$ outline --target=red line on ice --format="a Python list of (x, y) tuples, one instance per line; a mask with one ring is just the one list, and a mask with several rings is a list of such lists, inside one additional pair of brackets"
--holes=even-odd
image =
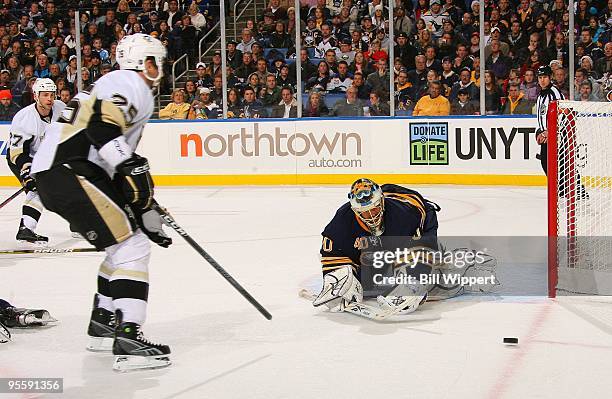
[(503, 371), (487, 395), (486, 399), (500, 399), (505, 393), (510, 385), (511, 380), (515, 375), (516, 371), (520, 371), (519, 366), (523, 359), (529, 351), (534, 341), (533, 339), (542, 327), (548, 316), (553, 306), (552, 301), (547, 301), (540, 309), (532, 321), (528, 331), (524, 338), (519, 341), (519, 346), (514, 348), (516, 351), (507, 363)]

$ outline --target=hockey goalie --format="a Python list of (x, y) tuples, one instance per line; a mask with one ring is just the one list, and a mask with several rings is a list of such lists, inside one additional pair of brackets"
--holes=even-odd
[[(476, 284), (466, 285), (447, 283), (437, 275), (460, 271), (461, 277), (474, 276), (489, 276), (494, 273), (494, 261), (487, 256), (480, 262), (475, 262), (459, 269), (441, 259), (433, 260), (430, 255), (418, 257), (411, 252), (412, 256), (392, 261), (391, 272), (395, 281), (412, 282), (389, 285), (385, 292), (375, 296), (376, 306), (369, 305), (365, 302), (363, 284), (364, 269), (372, 267), (372, 255), (377, 253), (371, 250), (388, 238), (406, 238), (410, 243), (420, 242), (420, 254), (430, 254), (439, 248), (437, 238), (438, 223), (437, 214), (441, 209), (437, 204), (426, 199), (418, 192), (393, 184), (378, 185), (370, 179), (360, 178), (352, 184), (349, 195), (349, 201), (340, 207), (322, 233), (321, 259), (323, 276), (323, 287), (318, 295), (308, 295), (303, 289), (300, 295), (313, 300), (314, 307), (325, 305), (331, 312), (347, 312), (373, 319), (382, 320), (389, 316), (410, 314), (428, 299), (446, 299), (467, 292), (483, 292), (491, 287)], [(451, 255), (459, 250), (452, 250)]]

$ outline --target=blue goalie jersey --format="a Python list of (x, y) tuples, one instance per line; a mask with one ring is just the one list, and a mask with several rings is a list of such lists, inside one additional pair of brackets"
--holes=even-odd
[[(384, 196), (384, 210), (383, 215), (384, 231), (382, 236), (392, 237), (437, 236), (438, 225), (436, 212), (440, 210), (438, 205), (423, 198), (418, 192), (393, 184), (386, 184), (381, 186)], [(355, 274), (359, 276), (360, 258), (360, 239), (372, 236), (367, 227), (355, 214), (348, 202), (340, 207), (333, 218), (322, 233), (322, 245), (320, 250), (323, 274), (347, 265), (351, 265)]]

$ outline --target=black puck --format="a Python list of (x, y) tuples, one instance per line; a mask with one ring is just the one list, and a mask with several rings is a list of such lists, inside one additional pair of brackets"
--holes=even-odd
[(513, 345), (517, 345), (518, 343), (518, 338), (514, 337), (504, 337), (503, 339), (503, 343), (506, 344)]

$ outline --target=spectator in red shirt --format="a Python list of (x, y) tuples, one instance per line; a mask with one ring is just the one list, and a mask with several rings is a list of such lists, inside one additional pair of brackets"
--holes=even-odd
[(381, 49), (381, 42), (377, 40), (375, 40), (371, 43), (370, 50), (364, 55), (373, 62), (376, 63), (380, 60), (388, 60), (388, 55), (386, 51)]

